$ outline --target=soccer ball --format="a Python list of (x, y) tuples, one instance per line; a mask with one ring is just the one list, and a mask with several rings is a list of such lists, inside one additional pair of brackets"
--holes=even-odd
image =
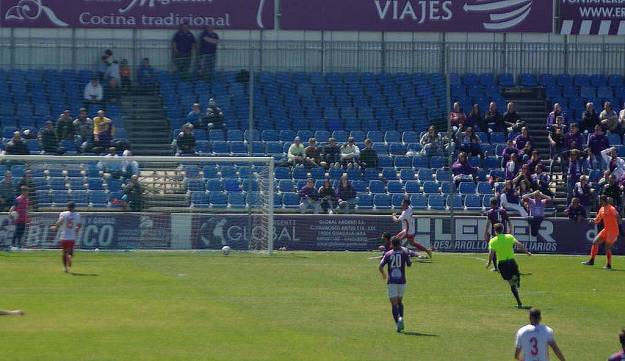
[(229, 246), (223, 246), (222, 249), (222, 251), (224, 255), (228, 255), (230, 253), (231, 249)]
[(15, 220), (17, 218), (18, 214), (16, 211), (11, 211), (9, 214), (9, 216), (11, 220)]

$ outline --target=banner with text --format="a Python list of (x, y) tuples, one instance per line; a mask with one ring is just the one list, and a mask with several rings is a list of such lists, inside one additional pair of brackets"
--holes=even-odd
[(596, 1), (580, 0), (558, 0), (560, 3), (560, 34), (567, 35), (625, 35), (625, 0)]
[(96, 0), (0, 0), (0, 27), (47, 27), (70, 28), (124, 28), (153, 29), (176, 28), (183, 23), (189, 24), (192, 28), (200, 28), (210, 26), (221, 29), (272, 29), (274, 25), (274, 0)]
[(427, 32), (540, 32), (547, 33), (553, 31), (553, 1), (541, 0), (466, 0), (460, 1), (446, 0), (289, 0), (281, 3), (281, 28), (287, 30), (325, 30)]

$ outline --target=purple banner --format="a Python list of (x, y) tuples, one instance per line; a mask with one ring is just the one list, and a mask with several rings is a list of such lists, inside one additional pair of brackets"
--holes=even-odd
[(287, 30), (341, 30), (364, 31), (444, 32), (552, 32), (553, 14), (553, 0), (381, 0), (288, 0), (282, 2), (281, 28)]
[(564, 35), (576, 34), (581, 35), (625, 35), (625, 2), (615, 1), (590, 1), (568, 0), (560, 0), (560, 33)]
[(176, 28), (182, 23), (187, 23), (193, 28), (212, 26), (219, 29), (272, 29), (274, 22), (274, 0), (5, 0), (0, 2), (0, 27), (47, 27), (70, 28), (122, 28), (155, 29)]

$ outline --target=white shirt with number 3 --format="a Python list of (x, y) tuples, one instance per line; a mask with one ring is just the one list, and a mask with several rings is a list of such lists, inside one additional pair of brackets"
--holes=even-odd
[(61, 240), (71, 241), (75, 241), (77, 237), (76, 230), (77, 230), (77, 226), (81, 224), (80, 214), (76, 212), (65, 211), (60, 213), (58, 221), (61, 223), (60, 229), (61, 233)]
[(529, 324), (518, 330), (516, 337), (516, 347), (521, 349), (523, 354), (523, 361), (549, 361), (548, 351), (549, 345), (554, 339), (553, 330), (547, 326), (540, 324), (536, 326)]

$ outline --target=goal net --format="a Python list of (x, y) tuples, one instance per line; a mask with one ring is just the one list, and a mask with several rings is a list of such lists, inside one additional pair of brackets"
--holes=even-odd
[(274, 160), (270, 157), (191, 157), (111, 156), (5, 156), (0, 156), (0, 171), (3, 177), (0, 188), (11, 183), (16, 193), (25, 186), (29, 189), (29, 221), (21, 240), (15, 240), (16, 214), (6, 212), (12, 203), (11, 198), (3, 205), (4, 211), (0, 217), (0, 244), (7, 247), (13, 246), (27, 248), (52, 248), (58, 245), (59, 235), (49, 229), (69, 201), (74, 202), (83, 219), (76, 247), (92, 249), (220, 249), (226, 245), (236, 250), (273, 251), (273, 223), (274, 191), (273, 180)]

